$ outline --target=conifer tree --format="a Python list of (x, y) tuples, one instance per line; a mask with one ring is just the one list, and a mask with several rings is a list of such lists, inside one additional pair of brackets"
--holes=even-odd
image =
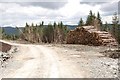
[(43, 26), (44, 25), (44, 21), (43, 20), (41, 25)]
[(112, 33), (114, 37), (118, 43), (118, 49), (120, 49), (120, 25), (118, 24), (119, 20), (116, 12), (115, 12), (112, 19), (113, 19), (112, 23), (113, 23)]
[(93, 14), (91, 10), (90, 10), (89, 14), (87, 18), (86, 23), (87, 26), (91, 25), (94, 26), (94, 19), (96, 18), (94, 14)]
[(82, 19), (83, 18), (81, 18), (78, 24), (78, 26), (83, 26), (84, 24), (84, 23)]
[(97, 26), (99, 30), (104, 30), (103, 26), (102, 25), (101, 17), (99, 13), (99, 11), (97, 14), (98, 26)]

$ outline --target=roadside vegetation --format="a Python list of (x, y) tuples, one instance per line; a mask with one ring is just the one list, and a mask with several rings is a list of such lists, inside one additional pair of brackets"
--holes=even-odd
[[(50, 23), (47, 25), (44, 24), (44, 21), (43, 21), (39, 24), (33, 24), (35, 23), (30, 24), (26, 22), (26, 24), (24, 28), (23, 29), (19, 29), (19, 27), (16, 27), (18, 31), (20, 31), (21, 34), (19, 36), (15, 35), (10, 35), (6, 34), (2, 28), (0, 28), (2, 39), (14, 40), (21, 39), (19, 40), (23, 40), (33, 43), (66, 43), (67, 38), (66, 38), (68, 34), (68, 32), (71, 30), (67, 27), (69, 26), (64, 25), (62, 21), (58, 23), (54, 22), (53, 24)], [(108, 24), (107, 22), (104, 24), (102, 23), (101, 16), (99, 12), (97, 14), (93, 13), (90, 9), (90, 11), (87, 17), (86, 21), (83, 21), (83, 20), (81, 17), (78, 23), (78, 27), (87, 26), (93, 26), (99, 31), (105, 31), (110, 33), (115, 38), (119, 45), (120, 45), (120, 24), (118, 24), (118, 17), (116, 12), (113, 16), (113, 19), (112, 24)]]
[(19, 35), (13, 34), (15, 35), (12, 35), (6, 34), (4, 28), (0, 27), (0, 39), (9, 40), (15, 40), (19, 39)]
[(63, 25), (62, 20), (60, 23), (56, 24), (58, 23), (54, 22), (53, 26), (50, 22), (48, 25), (44, 25), (44, 24), (43, 20), (39, 25), (35, 24), (34, 26), (33, 22), (30, 26), (27, 22), (26, 25), (23, 31), (22, 32), (21, 36), (20, 37), (21, 39), (34, 43), (42, 43), (40, 42), (49, 43), (64, 43), (66, 38), (67, 33), (69, 30), (67, 26)]

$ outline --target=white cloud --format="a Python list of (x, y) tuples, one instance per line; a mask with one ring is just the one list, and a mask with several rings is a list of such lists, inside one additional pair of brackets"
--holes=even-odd
[(102, 18), (103, 23), (105, 24), (105, 22), (112, 23), (112, 16), (110, 15), (108, 16), (106, 16)]
[[(34, 22), (35, 23), (40, 23), (41, 21), (45, 21), (45, 24), (49, 24), (47, 23), (51, 22), (58, 21), (56, 22), (62, 21), (66, 24), (77, 24), (80, 18), (83, 18), (85, 22), (85, 20), (86, 18), (89, 13), (90, 9), (91, 10), (95, 13), (99, 12), (98, 11), (102, 14), (103, 20), (102, 18), (103, 22), (108, 21), (106, 22), (111, 22), (111, 18), (110, 20), (111, 15), (108, 14), (109, 10), (107, 10), (106, 5), (107, 7), (108, 3), (104, 4), (99, 4), (95, 3), (98, 5), (91, 5), (87, 3), (88, 4), (81, 4), (79, 3), (83, 0), (68, 0), (68, 1), (65, 5), (61, 5), (57, 8), (55, 9), (51, 9), (52, 7), (50, 8), (47, 6), (52, 6), (50, 5), (45, 5), (44, 7), (42, 6), (38, 6), (32, 5), (32, 4), (28, 6), (29, 5), (24, 6), (18, 3), (0, 3), (0, 13), (1, 11), (0, 18), (0, 26), (9, 25), (11, 25), (24, 26), (26, 22), (30, 23)], [(65, 1), (67, 0), (63, 0), (63, 2)], [(110, 3), (108, 4), (112, 4), (114, 3)], [(52, 4), (53, 7), (54, 5), (54, 4)], [(113, 10), (115, 10), (114, 8)], [(56, 3), (55, 5), (56, 6)]]
[(56, 0), (0, 0), (0, 2), (66, 2), (68, 0), (58, 0), (60, 1)]
[(39, 6), (43, 8), (54, 9), (58, 9), (62, 7), (65, 7), (63, 6), (67, 4), (67, 2), (22, 2), (18, 4), (21, 4), (19, 5), (26, 6)]

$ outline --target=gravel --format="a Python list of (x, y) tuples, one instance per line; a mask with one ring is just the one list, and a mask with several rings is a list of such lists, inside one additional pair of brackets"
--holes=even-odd
[(10, 50), (6, 53), (7, 52), (0, 52), (0, 67), (4, 67), (5, 66), (4, 62), (5, 64), (8, 59), (13, 57), (13, 54), (17, 52), (17, 48), (18, 47), (14, 46), (10, 49), (12, 50)]
[[(118, 59), (115, 59), (107, 57), (100, 53), (100, 52), (104, 51), (108, 49), (108, 47), (99, 46), (97, 47), (91, 46), (79, 45), (75, 45), (55, 44), (57, 45), (53, 44), (54, 45), (49, 44), (51, 45), (46, 45), (53, 49), (59, 54), (57, 55), (62, 55), (63, 57), (64, 59), (65, 57), (66, 62), (69, 61), (73, 62), (73, 64), (77, 66), (80, 70), (86, 71), (86, 73), (88, 73), (87, 79), (88, 78), (114, 78), (118, 77), (119, 73), (118, 67), (119, 69), (118, 63)], [(18, 62), (12, 61), (13, 62), (9, 63), (9, 69), (11, 64), (12, 65), (16, 64), (17, 65), (11, 67), (14, 67), (13, 71), (18, 68), (23, 64), (22, 61)], [(17, 49), (17, 47), (11, 48), (14, 49), (10, 51), (11, 54), (16, 53), (20, 50)], [(9, 73), (5, 68), (4, 69), (0, 69), (5, 73)], [(1, 55), (1, 51), (0, 53)], [(19, 55), (18, 53), (17, 55)]]
[[(69, 55), (69, 59), (71, 59), (75, 64), (76, 62), (78, 67), (79, 65), (79, 68), (83, 68), (83, 70), (85, 70), (89, 73), (89, 77), (92, 78), (114, 78), (118, 77), (118, 72), (119, 74), (118, 67), (119, 69), (118, 63), (118, 59), (115, 59), (107, 57), (100, 53), (101, 52), (106, 50), (110, 48), (109, 47), (101, 46), (96, 47), (92, 46), (78, 45), (52, 45), (52, 47), (56, 46), (57, 49), (62, 49), (61, 52), (58, 53), (66, 55), (64, 54), (67, 54), (67, 58)], [(74, 60), (74, 61), (72, 60), (73, 58)], [(76, 55), (78, 56), (73, 56)]]

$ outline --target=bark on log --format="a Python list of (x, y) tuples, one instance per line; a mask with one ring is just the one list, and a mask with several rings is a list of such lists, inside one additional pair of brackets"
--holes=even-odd
[(74, 29), (76, 30), (73, 30), (69, 31), (67, 35), (67, 40), (65, 41), (69, 44), (78, 44), (89, 45), (93, 45), (97, 46), (102, 45), (116, 45), (116, 41), (115, 40), (111, 35), (110, 33), (103, 31), (98, 31), (97, 28), (96, 30), (94, 26), (84, 26), (82, 27), (78, 27)]

